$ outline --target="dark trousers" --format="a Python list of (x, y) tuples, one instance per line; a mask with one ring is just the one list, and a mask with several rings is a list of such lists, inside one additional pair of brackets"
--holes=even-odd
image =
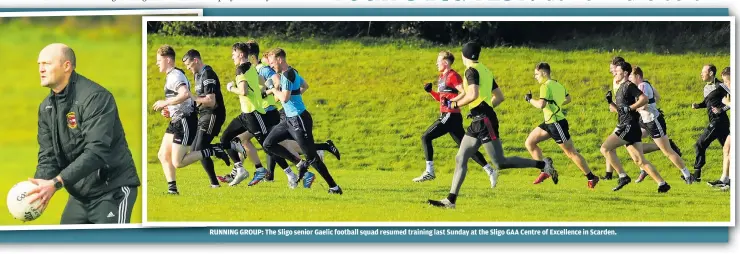
[(316, 169), (329, 186), (333, 188), (336, 184), (324, 163), (318, 157), (312, 131), (312, 117), (307, 110), (297, 116), (287, 117), (286, 121), (282, 121), (271, 130), (262, 147), (268, 152), (276, 155), (296, 163), (301, 159), (295, 157), (285, 148), (278, 144), (283, 140), (292, 139), (296, 141), (303, 152), (306, 156), (307, 161), (312, 167)]
[(72, 196), (69, 197), (67, 204), (62, 214), (61, 224), (126, 224), (130, 223), (132, 211), (137, 198), (137, 187), (133, 186), (124, 186), (115, 189), (99, 197), (88, 200), (79, 200)]

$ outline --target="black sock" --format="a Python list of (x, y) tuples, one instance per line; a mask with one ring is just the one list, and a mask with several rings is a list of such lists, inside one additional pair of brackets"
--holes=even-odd
[(317, 143), (315, 144), (315, 148), (317, 151), (320, 150), (329, 151), (330, 147), (328, 143)]
[(546, 163), (543, 161), (536, 161), (536, 168), (541, 169), (541, 170), (545, 168)]
[(592, 172), (589, 172), (586, 176), (588, 180), (593, 180), (595, 177)]
[(263, 167), (261, 163), (257, 163), (259, 164), (255, 164), (255, 168), (258, 169)]
[(168, 190), (171, 191), (177, 191), (176, 181), (170, 181), (172, 182), (168, 182)]
[(209, 158), (205, 158), (201, 160), (201, 163), (209, 178), (211, 185), (219, 185), (219, 183), (217, 179), (213, 162), (214, 161)]
[(450, 202), (454, 204), (456, 202), (457, 194), (454, 194), (450, 193), (447, 198)]
[(678, 147), (671, 138), (670, 140), (669, 138), (669, 144), (672, 149), (677, 152), (679, 151)]
[(605, 178), (612, 178), (613, 176), (613, 172), (606, 172)]
[(695, 169), (694, 173), (694, 177), (697, 178), (701, 178), (701, 169)]
[(211, 148), (208, 148), (201, 150), (202, 157), (204, 158), (208, 158), (213, 155), (213, 152)]

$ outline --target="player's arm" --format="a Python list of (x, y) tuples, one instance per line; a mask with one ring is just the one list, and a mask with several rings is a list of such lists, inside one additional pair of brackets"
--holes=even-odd
[(203, 85), (204, 93), (207, 95), (202, 97), (194, 96), (193, 99), (194, 101), (199, 104), (206, 107), (211, 108), (215, 107), (216, 103), (215, 90), (220, 87), (218, 79), (207, 79), (203, 81)]
[(550, 92), (547, 86), (543, 85), (540, 86), (539, 98), (535, 99), (531, 98), (531, 93), (526, 97), (530, 98), (529, 103), (536, 108), (540, 109), (544, 108), (547, 104), (546, 98), (547, 99), (551, 97), (552, 96), (548, 93)]
[(455, 86), (458, 92), (457, 96), (451, 99), (451, 100), (456, 101), (454, 100), (459, 100), (465, 96), (466, 94), (465, 90), (462, 84)]
[(703, 98), (705, 99), (701, 101), (703, 102), (698, 103), (694, 103), (692, 104), (692, 108), (697, 109), (702, 108), (706, 108), (707, 106), (706, 102), (706, 98)]
[(186, 84), (182, 83), (178, 88), (177, 90), (178, 94), (177, 96), (166, 99), (165, 101), (168, 106), (172, 105), (176, 105), (181, 103), (188, 99), (190, 96), (190, 92), (189, 92)]
[(571, 96), (568, 94), (566, 94), (565, 100), (564, 100), (562, 105), (564, 106), (570, 103), (572, 100)]
[(234, 84), (236, 85), (227, 87), (228, 91), (235, 94), (239, 95), (244, 96), (248, 95), (248, 91), (249, 83), (245, 80), (239, 80)]
[(306, 81), (304, 80), (302, 80), (300, 87), (300, 92), (301, 94), (305, 93), (305, 92), (309, 87)]
[(173, 97), (163, 100), (156, 101), (153, 107), (154, 110), (158, 111), (167, 106), (174, 105), (176, 105), (183, 102), (189, 98), (191, 98), (191, 94), (188, 90), (187, 85), (184, 81), (178, 85), (176, 89), (178, 94), (174, 97)]
[(480, 82), (479, 73), (473, 68), (468, 68), (465, 72), (465, 77), (468, 83), (468, 87), (467, 88), (462, 96), (459, 95), (451, 101), (454, 102), (454, 107), (461, 107), (466, 105), (478, 98), (479, 94), (479, 80)]
[(492, 81), (492, 90), (491, 107), (495, 108), (496, 107), (502, 103), (505, 99), (505, 98), (502, 91), (499, 87), (495, 79), (495, 77)]
[(458, 92), (457, 96), (456, 96), (450, 100), (455, 101), (459, 100), (464, 97), (466, 93), (464, 88), (462, 79), (459, 74), (455, 73), (452, 74), (454, 75), (447, 75), (445, 83), (453, 86)]
[[(440, 94), (437, 92), (433, 90), (430, 90), (429, 93), (436, 101), (440, 101)], [(455, 98), (457, 98), (456, 96)]]
[(42, 117), (43, 103), (39, 109), (37, 142), (39, 144), (38, 161), (34, 178), (48, 180), (58, 175), (61, 171), (56, 160), (56, 155), (53, 148), (53, 144), (51, 130), (46, 122)]
[(635, 85), (632, 85), (628, 86), (628, 96), (632, 96), (638, 98), (636, 102), (633, 104), (628, 106), (630, 111), (635, 111), (648, 103), (648, 99), (646, 95)]
[[(294, 72), (290, 72), (283, 74), (285, 75), (289, 75), (293, 77), (291, 80), (289, 76), (286, 76), (285, 82), (280, 82), (278, 75), (274, 75), (273, 78), (273, 82), (278, 81), (276, 84), (280, 84), (280, 86), (276, 86), (272, 89), (274, 95), (276, 99), (284, 103), (288, 101), (289, 100), (291, 96), (291, 92), (290, 88), (292, 84), (291, 82), (295, 80)], [(279, 87), (280, 89), (277, 88)]]
[(84, 152), (62, 170), (59, 176), (64, 185), (71, 186), (75, 184), (82, 179), (88, 176), (97, 170), (113, 163), (109, 161), (112, 156), (111, 144), (119, 133), (114, 133), (118, 112), (114, 98), (109, 92), (98, 92), (90, 96), (84, 103), (84, 108), (81, 113), (81, 119), (85, 119), (85, 123), (80, 126), (82, 134), (84, 138)]
[(722, 103), (725, 104), (725, 108), (726, 106), (729, 111), (729, 109), (731, 104), (731, 100), (729, 94), (723, 98)]

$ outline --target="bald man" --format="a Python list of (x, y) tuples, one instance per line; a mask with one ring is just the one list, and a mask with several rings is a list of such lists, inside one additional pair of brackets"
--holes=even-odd
[(61, 224), (75, 224), (130, 223), (131, 212), (137, 197), (137, 191), (140, 181), (125, 135), (112, 94), (103, 87), (76, 72), (76, 58), (73, 50), (64, 44), (50, 44), (39, 53), (38, 64), (41, 82), (41, 86), (50, 89), (49, 95), (40, 104), (38, 115), (38, 141), (40, 148), (38, 155), (38, 163), (34, 179), (28, 179), (38, 186), (28, 194), (37, 193), (29, 202), (40, 200), (39, 209), (44, 210), (55, 193), (64, 187), (70, 195), (61, 218)]

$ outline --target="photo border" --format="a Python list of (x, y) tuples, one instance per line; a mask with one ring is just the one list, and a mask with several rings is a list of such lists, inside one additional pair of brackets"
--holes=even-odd
[[(0, 12), (0, 18), (46, 17), (94, 16), (132, 16), (163, 15), (173, 15), (196, 14), (199, 16), (203, 16), (203, 9), (160, 9), (156, 10), (111, 10), (89, 11), (48, 11), (30, 12), (26, 11), (20, 12)], [(142, 223), (116, 224), (84, 224), (62, 225), (0, 225), (0, 231), (38, 230), (62, 230), (85, 229), (111, 229), (134, 228), (142, 228), (144, 219), (143, 212), (146, 202), (141, 198), (136, 200), (142, 203)], [(144, 150), (142, 150), (142, 164), (146, 166), (146, 139), (143, 139)], [(142, 125), (142, 136), (145, 137), (146, 125)], [(142, 174), (146, 173), (145, 166), (142, 170)], [(144, 182), (141, 189), (146, 189)]]
[[(285, 21), (416, 21), (577, 21), (581, 22), (596, 21), (614, 21), (621, 22), (644, 21), (723, 21), (730, 22), (730, 65), (732, 69), (732, 80), (735, 80), (735, 16), (518, 16), (514, 17), (506, 16), (473, 16), (469, 17), (455, 16), (261, 16), (257, 17), (243, 16), (210, 16), (192, 17), (170, 16), (142, 16), (142, 89), (143, 93), (142, 118), (144, 130), (148, 125), (146, 101), (148, 97), (147, 90), (147, 51), (148, 47), (146, 26), (149, 21), (236, 21), (240, 22)], [(730, 222), (556, 222), (543, 221), (539, 222), (489, 222), (485, 221), (437, 222), (414, 222), (408, 221), (388, 222), (384, 221), (368, 222), (347, 221), (335, 222), (304, 222), (300, 221), (278, 222), (205, 222), (201, 221), (183, 222), (152, 222), (148, 220), (148, 213), (147, 186), (142, 191), (144, 203), (142, 207), (142, 226), (147, 227), (285, 227), (319, 227), (323, 226), (332, 227), (448, 227), (456, 226), (461, 227), (512, 227), (516, 226), (529, 227), (735, 227), (735, 185), (731, 185), (730, 202)], [(147, 153), (147, 134), (146, 129), (143, 133), (143, 152), (146, 159)], [(735, 169), (735, 145), (731, 149), (730, 168)], [(142, 171), (144, 182), (147, 182), (148, 163), (144, 163)], [(732, 114), (730, 128), (735, 131), (735, 114)], [(730, 178), (735, 180), (735, 170), (730, 171)], [(732, 142), (736, 145), (736, 135), (732, 135)], [(738, 103), (733, 100), (732, 108), (736, 108)], [(731, 95), (735, 91), (734, 84), (731, 88)]]

